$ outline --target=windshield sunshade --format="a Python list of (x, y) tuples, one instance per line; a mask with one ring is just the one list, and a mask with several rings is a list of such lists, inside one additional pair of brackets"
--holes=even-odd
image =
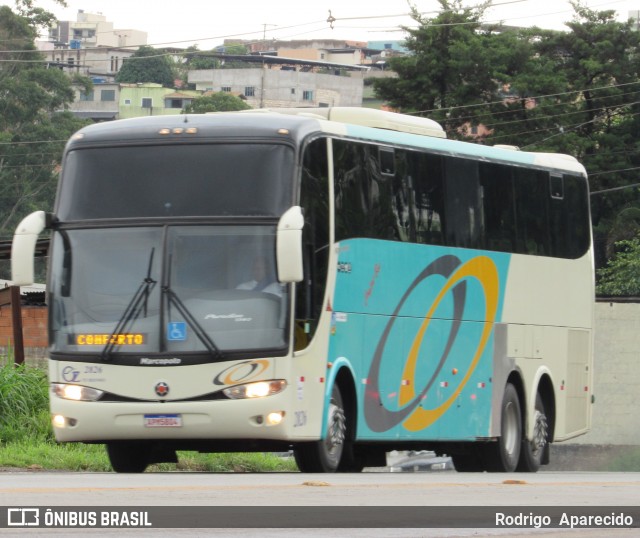
[(56, 214), (61, 221), (92, 219), (151, 217), (218, 216), (280, 216), (291, 204), (291, 178), (293, 167), (293, 150), (287, 146), (266, 144), (183, 144), (175, 145), (80, 149), (69, 152), (64, 164)]

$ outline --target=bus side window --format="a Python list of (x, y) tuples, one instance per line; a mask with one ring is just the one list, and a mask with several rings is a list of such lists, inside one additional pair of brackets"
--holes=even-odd
[(444, 245), (444, 230), (446, 230), (446, 223), (444, 209), (443, 158), (436, 155), (416, 153), (408, 154), (409, 163), (408, 168), (411, 182), (410, 193), (410, 219), (413, 230), (412, 234), (416, 243)]
[(485, 243), (485, 249), (503, 252), (515, 252), (515, 222), (513, 202), (513, 187), (512, 172), (510, 167), (503, 165), (488, 163), (480, 163), (480, 180), (483, 191), (483, 207)]
[(518, 252), (533, 255), (551, 255), (548, 213), (550, 197), (548, 172), (514, 168), (514, 182), (516, 205), (516, 224), (519, 236)]

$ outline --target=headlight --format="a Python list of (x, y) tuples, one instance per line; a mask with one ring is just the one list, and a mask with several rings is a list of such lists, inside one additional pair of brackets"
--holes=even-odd
[(103, 391), (96, 389), (79, 385), (52, 383), (51, 386), (52, 393), (60, 398), (78, 401), (96, 401), (100, 399), (104, 393)]
[(274, 395), (282, 391), (286, 386), (286, 381), (282, 380), (274, 380), (270, 381), (263, 381), (240, 385), (224, 389), (223, 392), (229, 399), (238, 399), (259, 398)]

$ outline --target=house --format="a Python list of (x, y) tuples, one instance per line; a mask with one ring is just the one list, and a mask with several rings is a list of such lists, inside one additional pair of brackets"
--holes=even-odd
[(76, 95), (74, 101), (68, 110), (78, 117), (83, 118), (90, 119), (94, 121), (107, 121), (119, 118), (119, 107), (120, 85), (116, 83), (107, 81), (99, 78), (93, 78), (93, 89), (88, 93), (77, 87), (74, 88)]
[(270, 69), (260, 68), (195, 70), (189, 72), (188, 81), (200, 91), (228, 92), (242, 96), (252, 108), (281, 107), (362, 106), (363, 86), (363, 78), (340, 76), (310, 71), (304, 71), (292, 68)]
[(37, 47), (43, 54), (49, 66), (58, 68), (70, 74), (78, 74), (88, 76), (101, 76), (113, 78), (121, 68), (125, 59), (130, 57), (140, 46), (147, 44), (147, 33), (139, 30), (129, 29), (114, 29), (114, 24), (107, 21), (105, 15), (86, 13), (80, 9), (76, 21), (59, 21), (50, 29), (48, 41), (37, 41)]
[(79, 9), (76, 21), (58, 21), (49, 31), (49, 41), (59, 46), (66, 46), (73, 49), (77, 48), (108, 47), (112, 48), (125, 47), (137, 48), (147, 44), (147, 32), (133, 29), (114, 29), (114, 24), (106, 20), (105, 15), (88, 13)]
[(368, 46), (367, 42), (333, 39), (316, 39), (314, 40), (270, 41), (254, 42), (249, 42), (234, 40), (225, 40), (225, 45), (244, 45), (250, 53), (272, 55), (282, 58), (289, 58), (303, 60), (320, 61), (345, 65), (372, 65), (374, 55), (380, 54), (381, 50), (373, 49)]
[(202, 91), (184, 90), (177, 91), (171, 88), (166, 88), (159, 84), (151, 83), (141, 83), (139, 84), (120, 84), (119, 113), (119, 119), (146, 116), (171, 115), (180, 114), (186, 105), (196, 98), (202, 95)]

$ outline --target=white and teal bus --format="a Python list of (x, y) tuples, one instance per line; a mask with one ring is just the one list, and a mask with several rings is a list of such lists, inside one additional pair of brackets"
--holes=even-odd
[(430, 450), (451, 456), (458, 471), (535, 471), (549, 460), (549, 443), (570, 439), (589, 430), (592, 401), (593, 260), (587, 179), (584, 168), (570, 156), (531, 153), (448, 140), (438, 124), (429, 120), (365, 109), (330, 108), (141, 118), (92, 125), (76, 133), (66, 146), (54, 213), (36, 212), (24, 219), (15, 233), (12, 259), (15, 285), (33, 281), (33, 245), (44, 228), (51, 232), (48, 284), (51, 404), (54, 433), (59, 442), (105, 443), (115, 472), (141, 472), (154, 462), (176, 461), (176, 450), (209, 452), (292, 450), (302, 472), (360, 471), (364, 466), (382, 466), (389, 450)]

